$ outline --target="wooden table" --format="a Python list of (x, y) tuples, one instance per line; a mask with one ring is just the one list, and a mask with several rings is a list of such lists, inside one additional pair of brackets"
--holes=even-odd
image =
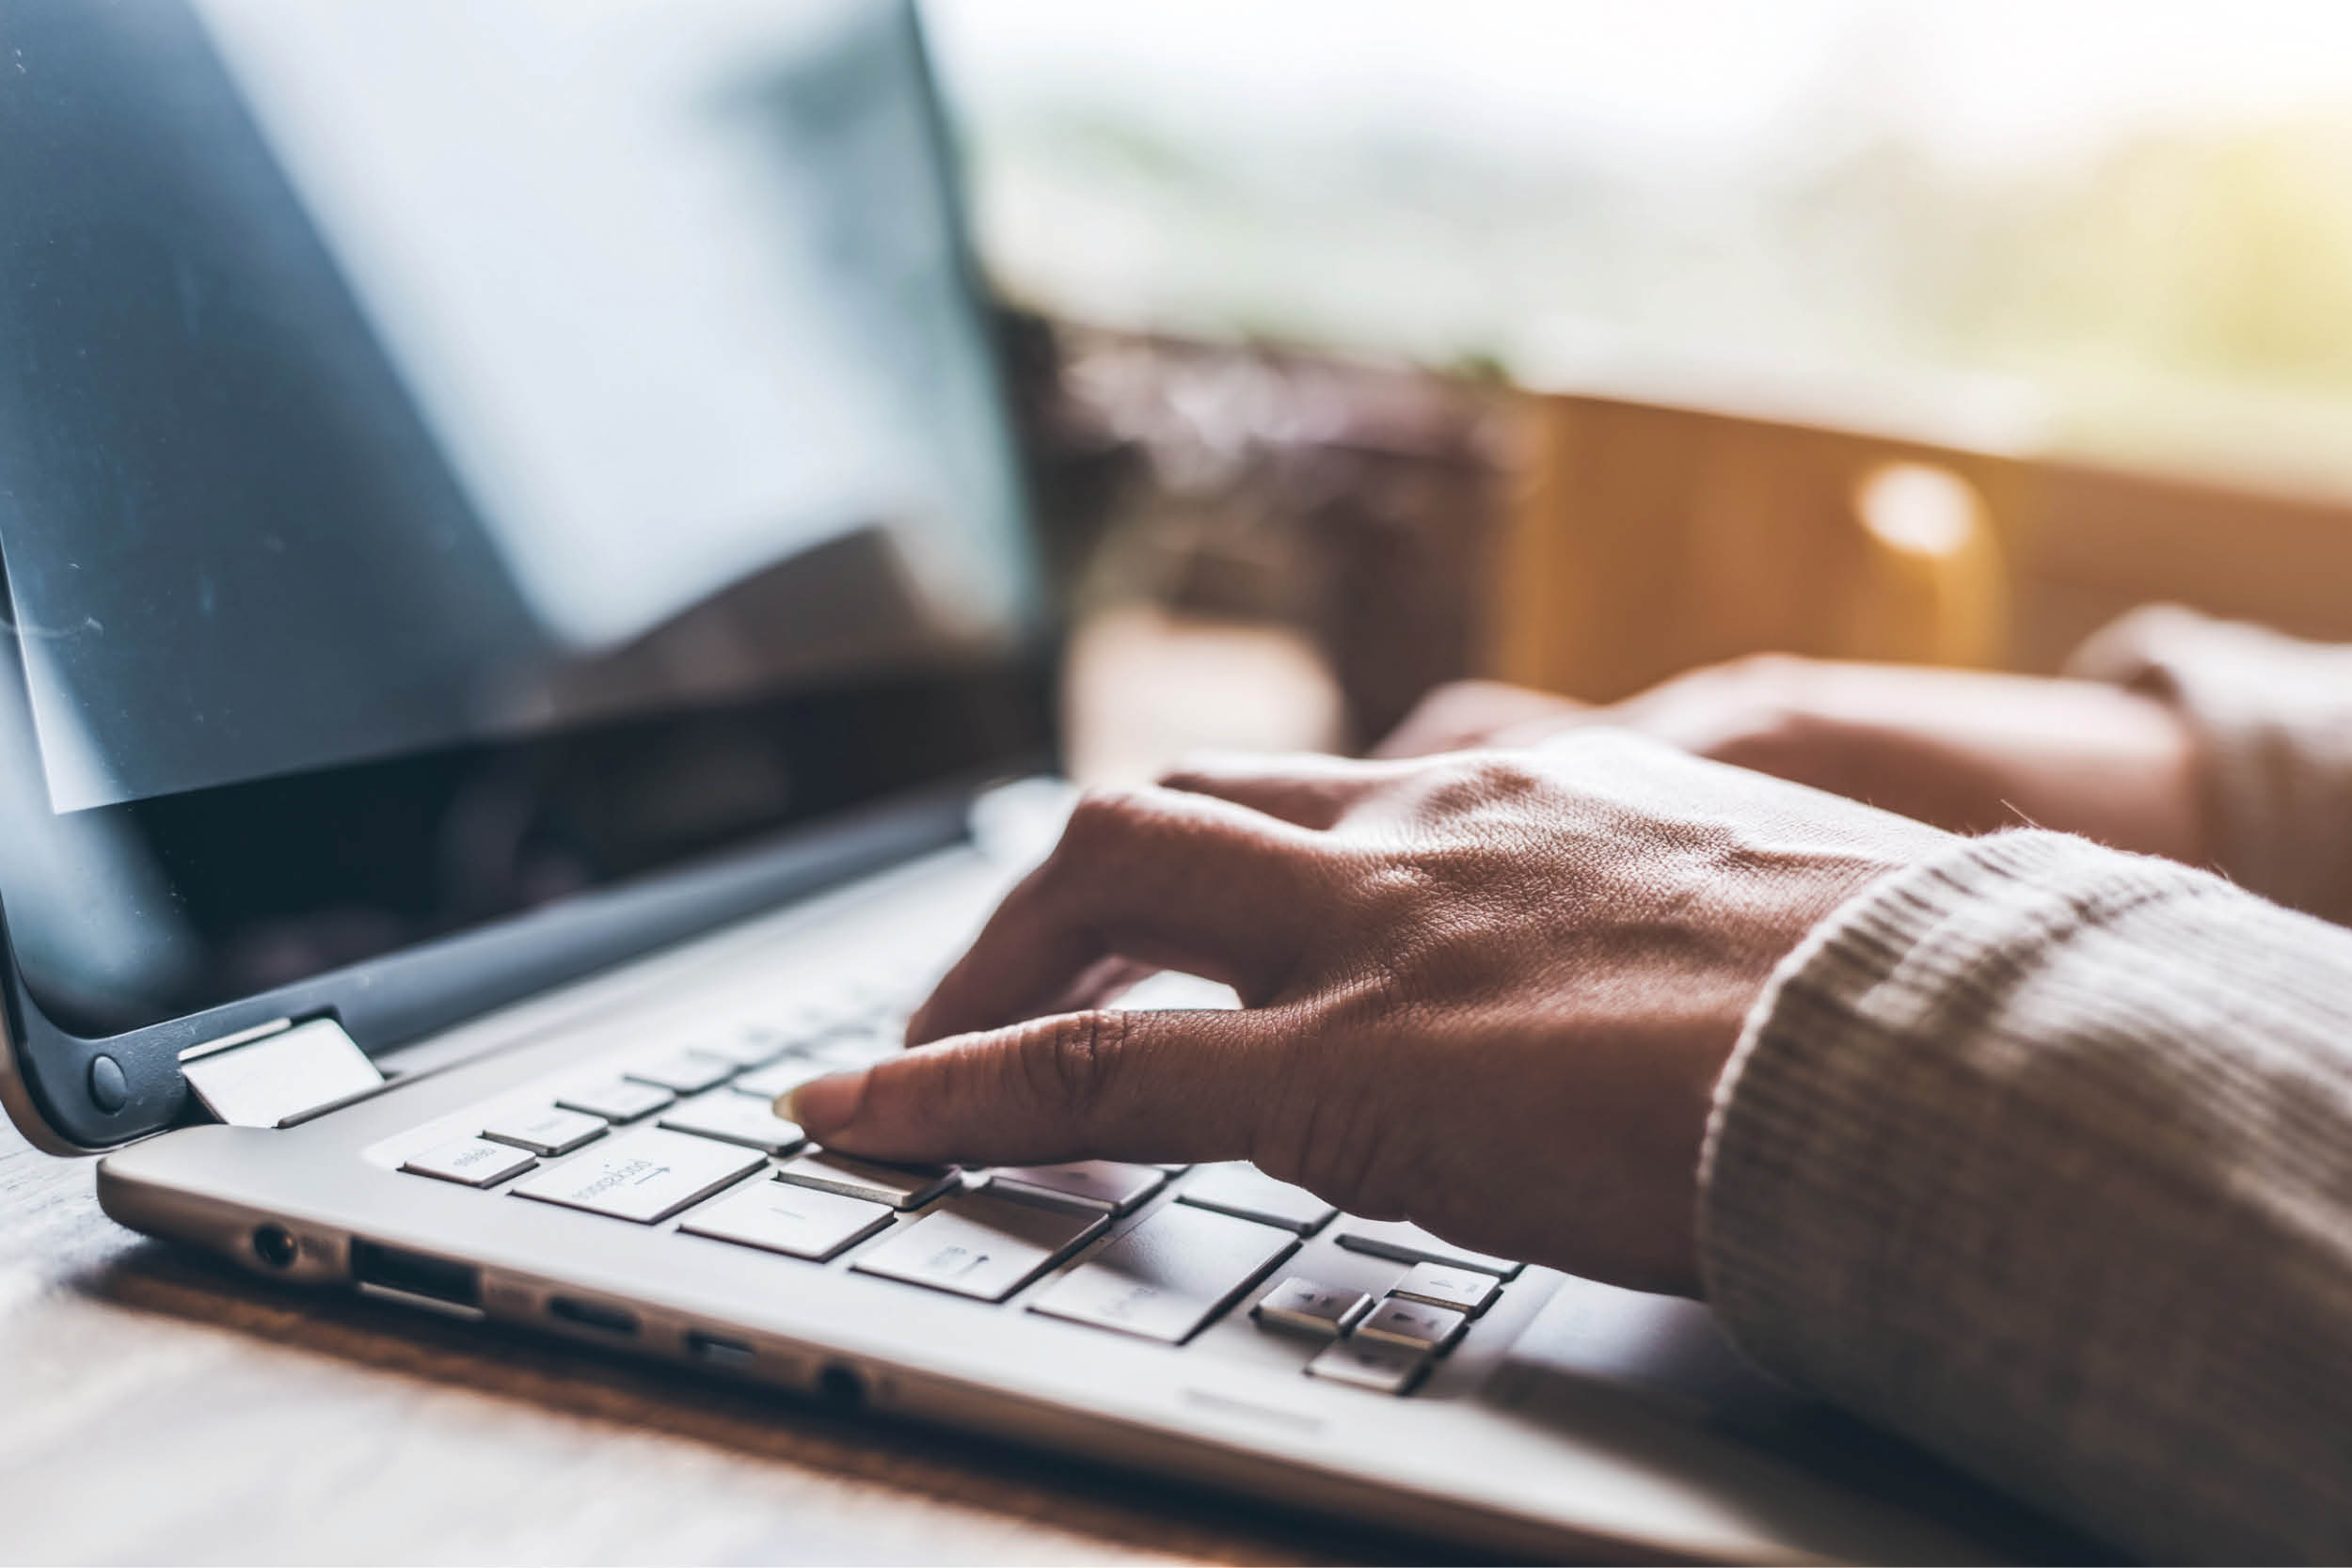
[[(421, 1562), (454, 1560), (942, 1562), (1426, 1560), (1460, 1553), (1312, 1521), (965, 1436), (866, 1419), (496, 1328), (464, 1325), (349, 1296), (293, 1291), (117, 1227), (95, 1205), (91, 1163), (42, 1156), (0, 1119), (0, 1562)], [(1091, 641), (1088, 670), (1126, 665), (1129, 678), (1084, 681), (1073, 695), (1095, 775), (1137, 778), (1189, 744), (1280, 743), (1313, 737), (1331, 704), (1282, 640), (1210, 628), (1190, 639), (1174, 669), (1209, 673), (1229, 699), (1206, 705), (1136, 681), (1165, 670), (1167, 628), (1147, 616), (1114, 617)], [(1147, 737), (1129, 718), (1140, 705), (1162, 716)], [(1231, 680), (1236, 661), (1263, 679)]]

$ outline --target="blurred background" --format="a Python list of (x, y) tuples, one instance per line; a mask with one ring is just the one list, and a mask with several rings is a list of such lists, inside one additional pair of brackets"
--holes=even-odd
[[(987, 265), (1012, 312), (1041, 499), (1093, 650), (1177, 636), (1205, 670), (1225, 657), (1263, 666), (1263, 713), (1217, 698), (1197, 714), (1198, 737), (1368, 743), (1435, 680), (1486, 673), (1607, 699), (1694, 662), (1759, 648), (2048, 670), (2107, 615), (2150, 597), (2182, 600), (2319, 636), (2352, 636), (2352, 8), (2328, 4), (1894, 4), (1685, 0), (1630, 8), (1546, 0), (929, 0), (924, 11), (971, 165), (973, 215)], [(1133, 695), (1098, 701), (1081, 736), (1115, 736)]]

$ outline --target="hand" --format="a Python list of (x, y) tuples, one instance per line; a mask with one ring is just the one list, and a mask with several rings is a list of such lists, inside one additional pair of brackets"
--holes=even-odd
[[(813, 1082), (778, 1104), (823, 1145), (883, 1159), (1003, 1164), (1104, 1158), (1186, 1162), (1244, 1159), (1367, 1218), (1408, 1217), (1458, 1243), (1642, 1288), (1697, 1293), (1693, 1217), (1698, 1159), (1715, 1082), (1772, 968), (1822, 915), (1873, 879), (1934, 848), (1946, 835), (1902, 818), (1597, 729), (1524, 751), (1372, 763), (1311, 757), (1200, 764), (1152, 788), (1087, 798), (1053, 854), (1013, 892), (910, 1025), (911, 1041), (936, 1041), (870, 1069)], [(1242, 1011), (1106, 1012), (1104, 992), (1140, 964), (1198, 974), (1235, 987)]]
[(2156, 698), (2099, 683), (1916, 667), (1840, 663), (1769, 655), (1692, 672), (1615, 705), (1593, 706), (1490, 682), (1462, 682), (1433, 692), (1379, 748), (1381, 755), (1408, 756), (1463, 746), (1526, 744), (1593, 723), (1626, 728), (1704, 756), (1826, 789), (1957, 832), (1972, 833), (2029, 823), (2194, 864), (2207, 856), (2207, 841), (2193, 736), (2170, 707)]

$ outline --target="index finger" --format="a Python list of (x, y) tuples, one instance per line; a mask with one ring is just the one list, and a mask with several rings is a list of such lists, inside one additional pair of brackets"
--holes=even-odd
[(910, 1042), (992, 1029), (1057, 1010), (1109, 958), (1193, 973), (1232, 986), (1248, 1001), (1273, 994), (1303, 948), (1327, 853), (1317, 835), (1228, 801), (1165, 789), (1146, 789), (1089, 796), (1080, 802), (1055, 850), (1012, 891), (909, 1023)]

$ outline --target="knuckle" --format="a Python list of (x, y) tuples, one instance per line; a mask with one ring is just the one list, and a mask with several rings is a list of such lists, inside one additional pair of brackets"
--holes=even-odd
[(1496, 683), (1471, 678), (1447, 681), (1431, 688), (1417, 703), (1417, 711), (1425, 716), (1451, 716), (1458, 712), (1466, 714), (1473, 712), (1503, 689)]
[(1179, 789), (1217, 779), (1229, 766), (1221, 753), (1205, 750), (1195, 750), (1179, 756), (1159, 774), (1156, 781), (1161, 787)]
[(1474, 816), (1524, 796), (1543, 782), (1532, 763), (1516, 752), (1492, 752), (1466, 755), (1430, 768), (1422, 784), (1418, 805), (1424, 819), (1439, 820)]
[(1715, 683), (1719, 697), (1730, 707), (1753, 715), (1769, 715), (1794, 705), (1812, 668), (1810, 660), (1780, 651), (1743, 655), (1718, 669)]
[(1761, 687), (1770, 687), (1795, 678), (1808, 661), (1799, 656), (1782, 651), (1758, 651), (1739, 656), (1717, 667), (1724, 676), (1740, 683)]
[(1097, 786), (1087, 790), (1076, 802), (1070, 818), (1070, 832), (1080, 834), (1115, 833), (1129, 830), (1151, 814), (1144, 792), (1139, 788)]
[(1432, 875), (1417, 859), (1384, 859), (1365, 868), (1356, 879), (1356, 895), (1363, 912), (1362, 924), (1375, 937), (1421, 924), (1437, 892)]
[(1370, 1076), (1352, 1072), (1330, 1072), (1328, 1060), (1312, 1052), (1299, 1052), (1274, 1098), (1275, 1111), (1250, 1152), (1253, 1160), (1266, 1174), (1305, 1187), (1338, 1206), (1360, 1212), (1394, 1208), (1392, 1191), (1398, 1184), (1397, 1118)]
[(1094, 1009), (1037, 1022), (1020, 1037), (1020, 1048), (1008, 1055), (1008, 1065), (1017, 1080), (1010, 1087), (1035, 1106), (1049, 1107), (1082, 1127), (1092, 1121), (1116, 1075), (1120, 1044), (1125, 1034), (1123, 1014), (1110, 1009)]
[(1516, 752), (1494, 752), (1481, 757), (1476, 764), (1475, 778), (1486, 798), (1491, 800), (1506, 800), (1522, 796), (1541, 786), (1543, 779), (1538, 769), (1529, 762), (1524, 754)]
[(1104, 868), (1132, 859), (1153, 811), (1139, 790), (1096, 788), (1082, 795), (1071, 812), (1056, 847), (1038, 871), (1041, 886), (1057, 894), (1099, 877)]

